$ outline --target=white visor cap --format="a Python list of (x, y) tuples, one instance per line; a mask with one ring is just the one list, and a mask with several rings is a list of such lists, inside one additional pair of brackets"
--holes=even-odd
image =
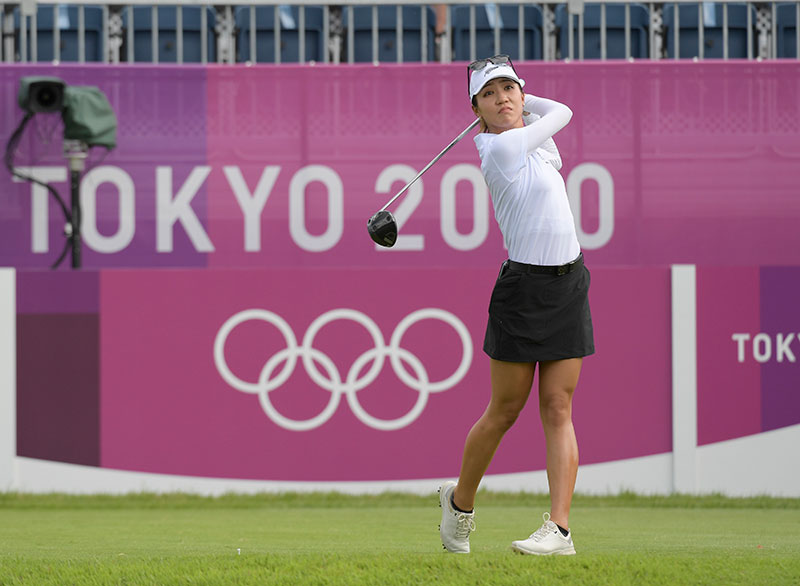
[(508, 63), (496, 64), (488, 63), (485, 67), (479, 70), (471, 72), (469, 88), (469, 97), (471, 101), (489, 81), (498, 78), (509, 78), (519, 83), (520, 87), (524, 87), (525, 81), (518, 77), (512, 66)]

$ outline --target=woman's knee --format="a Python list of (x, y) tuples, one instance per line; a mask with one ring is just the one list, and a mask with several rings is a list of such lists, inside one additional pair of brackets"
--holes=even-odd
[(541, 364), (540, 371), (539, 397), (540, 415), (545, 426), (556, 426), (570, 423), (572, 411), (572, 398), (577, 385), (583, 359), (566, 359)]
[(556, 426), (565, 424), (571, 422), (572, 414), (572, 397), (574, 389), (566, 389), (558, 393), (549, 393), (540, 395), (540, 417), (544, 425)]
[(531, 390), (535, 368), (535, 364), (529, 363), (513, 363), (491, 360), (492, 396), (485, 417), (490, 425), (504, 432), (514, 424), (525, 405)]
[(512, 402), (507, 402), (491, 404), (487, 410), (486, 414), (490, 424), (504, 431), (506, 431), (513, 426), (520, 414), (525, 403), (521, 401), (519, 402), (514, 401)]

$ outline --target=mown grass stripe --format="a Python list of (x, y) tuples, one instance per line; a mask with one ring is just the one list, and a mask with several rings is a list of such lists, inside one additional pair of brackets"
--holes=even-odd
[(578, 556), (563, 558), (536, 558), (511, 554), (509, 541), (526, 536), (539, 525), (548, 500), (544, 495), (481, 493), (476, 511), (477, 530), (472, 536), (472, 555), (458, 556), (442, 552), (437, 529), (440, 517), (436, 496), (382, 495), (366, 498), (326, 493), (203, 498), (187, 495), (130, 495), (122, 497), (68, 497), (64, 495), (4, 495), (0, 502), (0, 585), (129, 584), (277, 585), (444, 584), (508, 585), (562, 583), (569, 584), (771, 584), (800, 584), (800, 508), (789, 499), (729, 499), (722, 497), (580, 497), (573, 507), (571, 522)]

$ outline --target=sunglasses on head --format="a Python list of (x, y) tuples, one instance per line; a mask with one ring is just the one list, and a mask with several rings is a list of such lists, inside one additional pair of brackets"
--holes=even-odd
[(508, 54), (499, 54), (494, 56), (474, 61), (468, 65), (467, 73), (468, 79), (468, 90), (470, 85), (470, 80), (472, 72), (479, 71), (490, 65), (503, 65), (508, 64), (513, 69), (513, 64)]
[(511, 63), (509, 55), (505, 54), (499, 54), (494, 56), (474, 61), (468, 65), (468, 71), (477, 71), (481, 70), (490, 64), (498, 65), (502, 64)]

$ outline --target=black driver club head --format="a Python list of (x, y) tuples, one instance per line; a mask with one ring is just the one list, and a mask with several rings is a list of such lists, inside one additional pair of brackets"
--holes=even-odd
[(368, 232), (373, 241), (380, 245), (388, 248), (393, 246), (397, 239), (398, 230), (396, 221), (393, 215), (387, 210), (380, 210), (367, 221)]

